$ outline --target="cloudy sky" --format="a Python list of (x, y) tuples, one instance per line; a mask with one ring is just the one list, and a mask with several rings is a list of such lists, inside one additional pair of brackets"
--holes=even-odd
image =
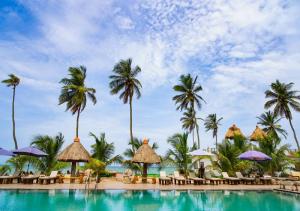
[[(73, 140), (75, 133), (75, 117), (65, 110), (65, 106), (58, 106), (58, 98), (60, 91), (59, 80), (67, 75), (67, 67), (83, 65), (87, 67), (87, 85), (97, 89), (98, 102), (95, 106), (90, 103), (82, 114), (80, 124), (80, 138), (87, 149), (93, 143), (93, 139), (88, 136), (89, 132), (99, 133), (105, 132), (109, 141), (115, 143), (117, 153), (121, 153), (127, 146), (129, 135), (129, 106), (122, 103), (117, 96), (111, 96), (109, 92), (109, 76), (115, 63), (122, 59), (133, 58), (134, 63), (140, 66), (142, 71), (139, 77), (143, 85), (142, 98), (134, 101), (134, 135), (140, 138), (147, 137), (160, 144), (159, 153), (164, 153), (167, 148), (166, 140), (169, 135), (182, 131), (180, 121), (181, 112), (176, 111), (172, 97), (175, 94), (171, 87), (178, 82), (179, 75), (189, 73), (199, 77), (199, 82), (203, 87), (202, 96), (207, 102), (199, 113), (202, 118), (211, 113), (216, 113), (224, 118), (219, 134), (222, 138), (228, 127), (236, 123), (247, 136), (253, 131), (257, 122), (257, 116), (264, 112), (264, 92), (274, 80), (279, 79), (283, 82), (295, 82), (295, 89), (300, 89), (300, 2), (296, 0), (248, 1), (215, 0), (176, 1), (164, 0), (140, 1), (58, 0), (39, 1), (31, 0), (12, 1), (8, 0), (0, 0), (0, 80), (6, 79), (8, 73), (14, 73), (22, 79), (17, 89), (16, 110), (17, 138), (21, 147), (27, 146), (35, 135), (42, 134), (54, 135), (61, 131), (66, 136), (66, 145)], [(0, 85), (0, 146), (9, 149), (14, 147), (11, 132), (11, 89)], [(200, 136), (202, 149), (214, 144), (212, 137), (201, 125)], [(291, 133), (286, 120), (282, 120), (283, 125), (290, 134), (284, 142), (295, 146)], [(294, 124), (300, 137), (300, 113), (294, 113)]]

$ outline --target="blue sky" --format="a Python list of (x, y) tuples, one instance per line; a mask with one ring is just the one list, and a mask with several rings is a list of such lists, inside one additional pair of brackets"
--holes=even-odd
[[(43, 1), (25, 0), (16, 1), (2, 0), (0, 4), (0, 80), (6, 79), (8, 73), (14, 73), (21, 78), (21, 83), (17, 89), (16, 104), (16, 113), (17, 135), (20, 147), (27, 146), (35, 135), (42, 134), (54, 135), (61, 132), (66, 136), (66, 144), (72, 143), (75, 133), (75, 117), (65, 110), (65, 106), (58, 106), (58, 98), (60, 90), (59, 80), (67, 75), (68, 66), (86, 65), (88, 73), (87, 85), (97, 89), (98, 103), (94, 106), (90, 103), (82, 114), (80, 124), (80, 137), (85, 147), (89, 148), (93, 141), (88, 135), (90, 131), (98, 134), (105, 132), (109, 141), (114, 142), (116, 147), (116, 153), (121, 153), (127, 146), (129, 135), (129, 107), (121, 102), (118, 97), (109, 95), (108, 78), (115, 63), (121, 59), (130, 58), (143, 69), (139, 77), (143, 85), (142, 98), (134, 103), (134, 135), (140, 138), (146, 137), (159, 143), (159, 153), (163, 153), (167, 150), (166, 138), (177, 132), (181, 132), (180, 115), (171, 99), (174, 94), (171, 87), (177, 82), (180, 75), (190, 73), (199, 77), (199, 82), (203, 87), (202, 95), (207, 102), (199, 113), (202, 118), (211, 113), (224, 117), (218, 137), (223, 137), (228, 127), (236, 123), (247, 136), (254, 130), (257, 121), (256, 117), (264, 111), (264, 92), (271, 82), (279, 78), (284, 82), (295, 82), (295, 89), (300, 90), (300, 6), (299, 1), (284, 1), (280, 0), (266, 1), (215, 0), (203, 1), (167, 1), (163, 0), (145, 1), (116, 1), (80, 0), (76, 1), (60, 0)], [(2, 85), (0, 89), (0, 131), (1, 148), (13, 148), (11, 129), (11, 98), (12, 90)], [(213, 146), (213, 137), (200, 126), (201, 148)], [(295, 146), (287, 121), (282, 120), (282, 124), (290, 134), (284, 142)], [(295, 112), (293, 122), (300, 137), (300, 114)]]

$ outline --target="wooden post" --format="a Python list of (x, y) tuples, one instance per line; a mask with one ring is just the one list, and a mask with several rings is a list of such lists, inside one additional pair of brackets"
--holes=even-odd
[(147, 163), (144, 163), (143, 166), (143, 172), (142, 179), (142, 183), (147, 183)]

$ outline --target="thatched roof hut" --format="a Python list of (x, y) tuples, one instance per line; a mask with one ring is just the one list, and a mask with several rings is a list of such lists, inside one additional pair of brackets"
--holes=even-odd
[(58, 160), (60, 161), (69, 162), (74, 162), (72, 161), (79, 162), (87, 162), (90, 160), (90, 156), (88, 152), (83, 146), (80, 142), (80, 140), (79, 138), (75, 138), (73, 143), (71, 144), (62, 151), (58, 156)]
[(137, 150), (133, 158), (132, 157), (132, 162), (139, 163), (145, 163), (149, 164), (160, 163), (161, 161), (160, 157), (156, 154), (154, 150), (149, 146), (148, 141), (149, 140), (145, 139), (142, 146)]
[(75, 176), (76, 170), (76, 163), (79, 162), (89, 162), (90, 158), (90, 156), (88, 152), (83, 146), (80, 142), (80, 140), (77, 136), (74, 140), (74, 142), (67, 147), (58, 155), (58, 159), (59, 161), (68, 162), (72, 162), (71, 172), (72, 176)]
[(258, 141), (266, 137), (267, 135), (262, 129), (257, 126), (256, 126), (255, 130), (253, 132), (250, 137), (250, 140), (253, 141)]
[(233, 139), (235, 135), (236, 136), (244, 136), (240, 129), (234, 124), (227, 130), (225, 137), (227, 139)]
[(154, 150), (149, 146), (148, 141), (146, 138), (143, 142), (143, 144), (136, 152), (133, 158), (132, 157), (132, 162), (139, 163), (143, 163), (143, 169), (142, 178), (142, 182), (145, 183), (147, 182), (147, 170), (148, 164), (151, 164), (160, 163), (161, 161), (160, 157), (156, 154)]

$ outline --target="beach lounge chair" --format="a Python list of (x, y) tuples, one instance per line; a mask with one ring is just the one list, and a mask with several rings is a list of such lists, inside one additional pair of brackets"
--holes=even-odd
[(255, 178), (251, 177), (244, 177), (241, 172), (236, 172), (236, 177), (240, 179), (244, 184), (250, 184), (248, 183), (253, 184), (255, 183)]
[(299, 191), (299, 188), (297, 187), (300, 187), (300, 181), (297, 181), (293, 182), (293, 184), (294, 188), (295, 186), (295, 191)]
[(21, 182), (25, 184), (33, 184), (35, 180), (36, 184), (37, 183), (40, 176), (40, 172), (36, 172), (34, 175), (30, 175), (24, 176), (21, 177)]
[(0, 176), (0, 184), (11, 184), (15, 181), (13, 180), (17, 180), (17, 183), (20, 183), (21, 175), (20, 177), (20, 173), (21, 172), (17, 171), (12, 175), (2, 176)]
[(228, 173), (226, 172), (222, 172), (222, 175), (224, 179), (225, 179), (228, 184), (239, 184), (241, 180), (239, 178), (233, 177), (229, 177)]
[(264, 176), (259, 178), (261, 182), (263, 185), (272, 184), (272, 177), (268, 175), (264, 175)]
[(52, 180), (54, 184), (55, 183), (56, 183), (57, 178), (58, 180), (58, 171), (52, 171), (50, 175), (48, 176), (40, 176), (38, 180), (40, 184), (50, 184)]
[(166, 172), (164, 171), (160, 171), (159, 184), (162, 185), (167, 185), (171, 184), (172, 180), (172, 179), (166, 176)]
[(205, 172), (204, 174), (205, 180), (209, 181), (210, 184), (215, 185), (222, 184), (224, 181), (224, 179), (213, 177), (212, 177), (210, 172)]
[(134, 176), (132, 170), (128, 169), (126, 169), (123, 174), (123, 183), (125, 183), (130, 184), (133, 177)]
[(205, 184), (205, 179), (196, 177), (194, 172), (191, 172), (188, 178), (189, 180), (190, 178), (191, 182), (192, 180), (194, 185), (198, 185)]
[(178, 171), (174, 171), (174, 175), (170, 177), (174, 182), (175, 186), (176, 184), (180, 185), (184, 184), (182, 185), (186, 184), (186, 177), (185, 179), (182, 175), (181, 177)]

